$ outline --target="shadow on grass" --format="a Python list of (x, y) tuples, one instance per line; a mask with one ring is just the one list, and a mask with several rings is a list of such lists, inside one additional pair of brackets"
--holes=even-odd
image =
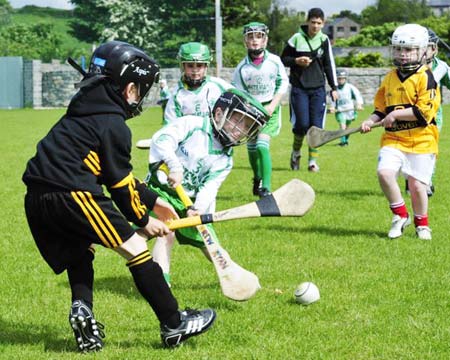
[(344, 237), (357, 236), (373, 238), (373, 237), (377, 237), (381, 239), (386, 239), (387, 235), (386, 231), (375, 231), (363, 229), (350, 229), (340, 228), (321, 226), (312, 226), (299, 228), (291, 226), (287, 226), (268, 224), (267, 226), (261, 225), (251, 227), (255, 230), (259, 230), (263, 227), (266, 227), (268, 230), (273, 231), (288, 233), (296, 232), (314, 234), (314, 233), (324, 235), (335, 237)]
[[(60, 335), (59, 329), (49, 327), (44, 324), (40, 324), (30, 323), (26, 324), (21, 321), (19, 322), (21, 323), (9, 322), (0, 317), (0, 344), (19, 345), (30, 345), (35, 346), (42, 343), (45, 351), (59, 353), (76, 352), (75, 342), (69, 343), (67, 339), (62, 338)], [(71, 331), (68, 323), (67, 328), (63, 330)]]
[(384, 196), (380, 189), (375, 189), (371, 190), (367, 189), (351, 189), (340, 191), (338, 191), (330, 189), (317, 189), (319, 190), (315, 190), (317, 195), (323, 195), (338, 196), (346, 198), (353, 198), (357, 197), (358, 199), (361, 197), (370, 196), (374, 196), (382, 198), (384, 198)]
[[(240, 308), (238, 303), (229, 300), (222, 295), (218, 280), (215, 282), (206, 282), (200, 278), (201, 276), (199, 273), (199, 282), (195, 283), (191, 282), (187, 283), (177, 282), (176, 278), (172, 280), (174, 292), (185, 291), (203, 293), (216, 293), (216, 296), (208, 297), (208, 303), (204, 305), (216, 309), (231, 311), (235, 311)], [(97, 278), (94, 284), (95, 291), (103, 291), (117, 294), (129, 298), (145, 301), (141, 296), (136, 288), (132, 279), (125, 276), (119, 276), (115, 277)], [(179, 301), (183, 303), (190, 301), (180, 297)], [(212, 267), (210, 271), (214, 271)]]

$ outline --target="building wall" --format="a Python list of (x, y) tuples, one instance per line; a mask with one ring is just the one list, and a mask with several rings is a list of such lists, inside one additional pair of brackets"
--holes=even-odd
[[(74, 87), (74, 84), (81, 80), (80, 74), (69, 65), (62, 64), (57, 61), (47, 64), (37, 60), (24, 61), (24, 100), (25, 106), (36, 108), (59, 107), (64, 107), (68, 105), (72, 97), (77, 91)], [(355, 85), (361, 92), (366, 104), (372, 104), (374, 95), (384, 76), (389, 70), (389, 68), (346, 68), (349, 75), (348, 81)], [(180, 68), (161, 69), (161, 78), (166, 79), (170, 89), (175, 86), (180, 77)], [(159, 86), (153, 86), (147, 99), (144, 106), (155, 106), (159, 98)], [(230, 68), (224, 68), (221, 75), (224, 80), (231, 81), (232, 75), (234, 69)], [(443, 95), (444, 103), (450, 103), (450, 92), (444, 88)], [(283, 97), (283, 103), (288, 104), (288, 94)], [(214, 76), (214, 71), (212, 68), (209, 75)]]

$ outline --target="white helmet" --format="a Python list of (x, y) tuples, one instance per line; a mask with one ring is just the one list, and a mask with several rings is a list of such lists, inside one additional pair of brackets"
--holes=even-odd
[(399, 70), (408, 72), (414, 70), (426, 62), (426, 52), (428, 44), (428, 30), (423, 26), (416, 24), (408, 24), (397, 27), (393, 34), (391, 41), (391, 54), (394, 64)]

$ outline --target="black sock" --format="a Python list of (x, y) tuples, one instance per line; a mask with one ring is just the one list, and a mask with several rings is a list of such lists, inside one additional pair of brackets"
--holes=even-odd
[(92, 310), (93, 306), (93, 287), (94, 275), (93, 262), (94, 258), (93, 249), (89, 248), (86, 252), (84, 256), (76, 263), (67, 268), (67, 272), (72, 294), (72, 302), (76, 300), (83, 300)]
[(150, 305), (161, 323), (166, 325), (171, 328), (175, 328), (179, 326), (180, 320), (177, 301), (171, 292), (163, 276), (162, 270), (158, 264), (154, 262), (148, 250), (147, 250), (129, 260), (127, 264), (132, 275), (137, 288), (140, 293)]

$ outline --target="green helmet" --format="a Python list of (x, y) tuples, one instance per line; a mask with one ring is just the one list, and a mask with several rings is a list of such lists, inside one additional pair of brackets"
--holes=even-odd
[(245, 25), (244, 24), (243, 33), (244, 36), (250, 33), (259, 32), (263, 33), (267, 36), (269, 32), (269, 28), (263, 23), (257, 22), (252, 22)]
[(209, 65), (212, 60), (211, 54), (209, 49), (207, 45), (202, 44), (198, 42), (190, 42), (181, 45), (177, 57), (181, 63), (188, 62), (194, 62), (205, 63)]
[[(224, 147), (229, 147), (241, 145), (255, 138), (260, 130), (268, 121), (269, 115), (260, 102), (255, 99), (249, 94), (234, 88), (230, 88), (223, 93), (217, 100), (213, 108), (211, 116), (211, 122), (217, 138)], [(222, 114), (220, 117), (216, 116), (216, 110), (220, 107)], [(244, 117), (247, 120), (243, 121)]]

